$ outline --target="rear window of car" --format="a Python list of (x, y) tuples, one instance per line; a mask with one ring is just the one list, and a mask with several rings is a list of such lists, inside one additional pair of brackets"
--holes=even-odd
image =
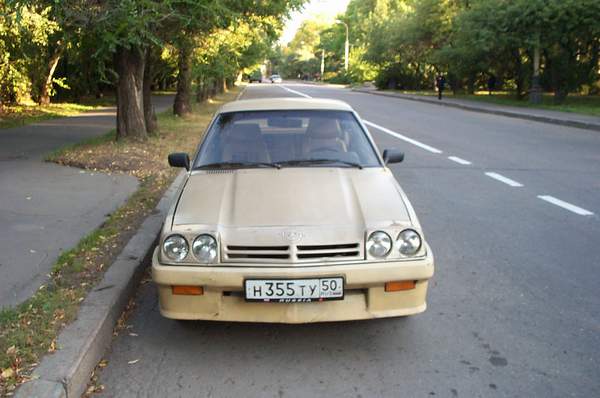
[[(280, 111), (257, 111), (224, 113), (218, 116), (208, 132), (196, 160), (194, 168), (221, 163), (282, 163), (294, 161), (327, 160), (340, 161), (339, 167), (345, 167), (351, 163), (366, 167), (381, 166), (375, 150), (363, 129), (352, 112), (329, 110), (282, 110)], [(331, 167), (335, 164), (319, 163)]]

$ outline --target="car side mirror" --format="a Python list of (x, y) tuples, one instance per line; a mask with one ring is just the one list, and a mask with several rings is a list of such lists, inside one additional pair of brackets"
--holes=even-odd
[(399, 163), (403, 161), (404, 159), (404, 153), (396, 149), (385, 149), (383, 152), (383, 159), (385, 164)]
[(190, 160), (188, 154), (186, 153), (180, 152), (182, 153), (172, 153), (168, 155), (168, 162), (171, 167), (183, 167), (187, 170), (189, 171), (190, 167)]

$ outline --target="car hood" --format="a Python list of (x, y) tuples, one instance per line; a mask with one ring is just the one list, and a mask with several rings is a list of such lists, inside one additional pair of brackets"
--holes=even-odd
[(271, 228), (309, 227), (352, 228), (364, 234), (365, 229), (395, 225), (410, 224), (413, 213), (401, 189), (388, 169), (380, 168), (351, 169), (347, 168), (314, 168), (305, 168), (221, 170), (192, 172), (185, 185), (173, 215), (173, 229), (220, 228), (254, 229), (258, 227)]

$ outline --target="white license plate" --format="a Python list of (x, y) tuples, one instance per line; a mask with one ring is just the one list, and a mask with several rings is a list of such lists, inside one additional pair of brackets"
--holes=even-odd
[(330, 277), (328, 278), (298, 279), (249, 279), (245, 280), (245, 292), (246, 300), (251, 301), (288, 303), (303, 302), (308, 302), (330, 300), (342, 300), (344, 295), (344, 279), (341, 277)]

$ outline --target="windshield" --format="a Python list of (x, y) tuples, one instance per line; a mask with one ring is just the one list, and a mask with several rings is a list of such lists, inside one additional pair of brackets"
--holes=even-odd
[(283, 110), (281, 111), (258, 111), (225, 113), (220, 115), (210, 129), (197, 157), (194, 168), (231, 167), (235, 168), (248, 167), (360, 167), (372, 167), (381, 166), (373, 147), (352, 112), (345, 111), (313, 110)]

